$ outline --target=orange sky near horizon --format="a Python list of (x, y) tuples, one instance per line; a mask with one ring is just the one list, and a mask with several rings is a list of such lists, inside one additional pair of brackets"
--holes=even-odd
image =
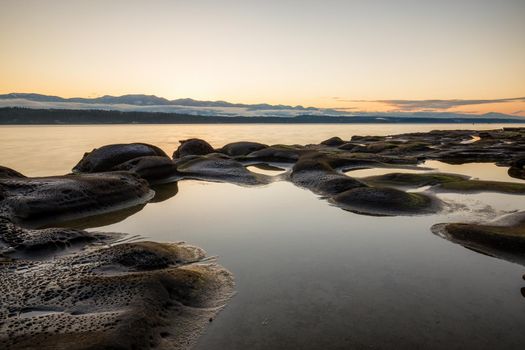
[[(395, 1), (250, 1), (124, 1), (0, 0), (0, 93), (31, 92), (68, 97), (91, 97), (134, 93), (151, 94), (171, 99), (189, 97), (201, 100), (225, 100), (230, 102), (283, 104), (345, 109), (349, 111), (397, 111), (400, 106), (375, 101), (381, 100), (474, 99), (490, 100), (525, 97), (525, 1)], [(435, 108), (411, 107), (410, 111), (427, 110), (464, 113), (498, 112), (525, 117), (525, 102), (517, 101), (449, 106)]]

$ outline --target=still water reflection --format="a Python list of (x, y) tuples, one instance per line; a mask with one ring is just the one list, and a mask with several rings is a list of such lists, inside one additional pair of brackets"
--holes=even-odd
[[(373, 217), (358, 215), (333, 207), (310, 192), (281, 181), (263, 187), (247, 188), (228, 184), (190, 181), (159, 187), (155, 199), (146, 205), (111, 215), (68, 224), (95, 230), (126, 232), (140, 239), (162, 241), (184, 241), (204, 248), (235, 275), (237, 294), (212, 323), (197, 345), (199, 349), (353, 349), (367, 348), (388, 349), (413, 348), (438, 349), (522, 349), (525, 343), (525, 309), (523, 267), (473, 252), (430, 233), (431, 224), (440, 222), (469, 220), (486, 216), (486, 206), (493, 207), (492, 215), (525, 208), (522, 197), (498, 194), (459, 195), (443, 194), (445, 200), (464, 204), (463, 209), (443, 212), (436, 215), (409, 217)], [(1, 163), (31, 175), (67, 172), (88, 149), (108, 143), (140, 141), (156, 144), (171, 153), (181, 139), (193, 136), (207, 138), (216, 146), (236, 140), (244, 139), (275, 143), (299, 143), (318, 142), (335, 134), (347, 139), (353, 134), (379, 134), (414, 131), (407, 126), (402, 130), (366, 128), (355, 130), (355, 126), (265, 126), (253, 135), (254, 126), (180, 126), (54, 127), (0, 128), (2, 147)], [(503, 172), (494, 171), (492, 164), (478, 164), (474, 175), (472, 168), (457, 166), (448, 171), (506, 181), (511, 179)], [(277, 170), (261, 169), (271, 175), (278, 174)], [(101, 133), (93, 137), (93, 127)]]

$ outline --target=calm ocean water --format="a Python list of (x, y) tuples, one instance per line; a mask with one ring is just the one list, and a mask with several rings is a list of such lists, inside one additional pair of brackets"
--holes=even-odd
[[(286, 182), (276, 182), (264, 187), (248, 188), (227, 184), (192, 181), (182, 181), (175, 185), (166, 186), (163, 200), (151, 203), (129, 216), (81, 223), (91, 229), (126, 232), (145, 240), (168, 241), (185, 241), (203, 248), (235, 275), (237, 294), (211, 324), (197, 345), (198, 349), (394, 349), (413, 348), (436, 349), (522, 349), (525, 343), (524, 267), (477, 253), (433, 235), (429, 229), (433, 224), (441, 222), (488, 219), (513, 210), (525, 209), (524, 197), (500, 194), (440, 195), (446, 202), (458, 204), (455, 208), (435, 215), (408, 217), (372, 217), (355, 214), (333, 207), (310, 192)], [(32, 176), (68, 173), (86, 151), (110, 143), (145, 142), (157, 145), (171, 154), (182, 138), (201, 137), (216, 146), (240, 140), (290, 144), (317, 143), (334, 135), (348, 140), (352, 135), (380, 135), (437, 129), (493, 129), (501, 125), (168, 125), (60, 126), (0, 127), (0, 164)], [(429, 161), (426, 166), (449, 172), (463, 173), (483, 179), (510, 181), (505, 169), (488, 164), (450, 165)], [(348, 175), (366, 176), (378, 170), (361, 170)]]

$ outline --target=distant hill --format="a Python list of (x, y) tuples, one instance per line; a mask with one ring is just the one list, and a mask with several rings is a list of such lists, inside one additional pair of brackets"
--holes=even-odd
[[(391, 123), (501, 123), (524, 123), (525, 118), (498, 113), (488, 113), (483, 115), (463, 114), (440, 112), (413, 112), (355, 113), (333, 109), (297, 106), (261, 104), (241, 104), (222, 101), (201, 101), (188, 98), (171, 100), (152, 95), (133, 94), (120, 96), (105, 96), (94, 98), (67, 98), (31, 93), (12, 93), (0, 95), (0, 108), (3, 108), (0, 117), (0, 124), (77, 123), (151, 123), (164, 122), (175, 123), (181, 120), (185, 122), (206, 122), (211, 123), (222, 122), (256, 122), (263, 123), (277, 122), (281, 123), (314, 122), (335, 122), (354, 123), (358, 122)], [(51, 116), (58, 119), (52, 121)]]
[(185, 114), (152, 112), (126, 112), (111, 110), (78, 110), (56, 109), (35, 109), (15, 107), (0, 108), (0, 125), (27, 125), (50, 124), (190, 124), (247, 123), (356, 123), (381, 123), (385, 124), (392, 123), (523, 123), (523, 119), (513, 119), (489, 118), (481, 116), (464, 118), (460, 117), (453, 118), (447, 117), (440, 118), (436, 117), (431, 118), (423, 117), (369, 116), (337, 116), (315, 115), (300, 115), (293, 117), (273, 117), (269, 116), (263, 117), (221, 116), (205, 116)]
[(120, 104), (125, 104), (135, 106), (176, 106), (199, 107), (229, 107), (248, 108), (253, 110), (260, 109), (262, 110), (267, 109), (275, 110), (284, 109), (291, 109), (304, 111), (307, 110), (317, 110), (319, 108), (298, 106), (261, 104), (248, 104), (232, 103), (224, 101), (202, 101), (186, 98), (170, 100), (153, 95), (134, 94), (130, 94), (119, 96), (111, 96), (107, 95), (95, 98), (64, 98), (56, 96), (45, 95), (33, 93), (12, 93), (0, 95), (0, 100), (23, 100), (41, 102), (83, 103), (90, 104), (109, 104), (113, 105)]

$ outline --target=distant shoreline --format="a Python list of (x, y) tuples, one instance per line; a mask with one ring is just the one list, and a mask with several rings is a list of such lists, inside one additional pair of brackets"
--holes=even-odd
[(255, 116), (251, 117), (233, 116), (229, 117), (223, 116), (206, 116), (186, 114), (155, 112), (125, 112), (114, 110), (86, 110), (64, 109), (35, 109), (15, 107), (0, 108), (0, 125), (91, 125), (130, 124), (524, 124), (525, 120), (512, 119), (508, 118), (472, 117), (445, 118), (435, 117), (364, 116), (335, 116), (301, 115), (294, 117), (281, 117)]

